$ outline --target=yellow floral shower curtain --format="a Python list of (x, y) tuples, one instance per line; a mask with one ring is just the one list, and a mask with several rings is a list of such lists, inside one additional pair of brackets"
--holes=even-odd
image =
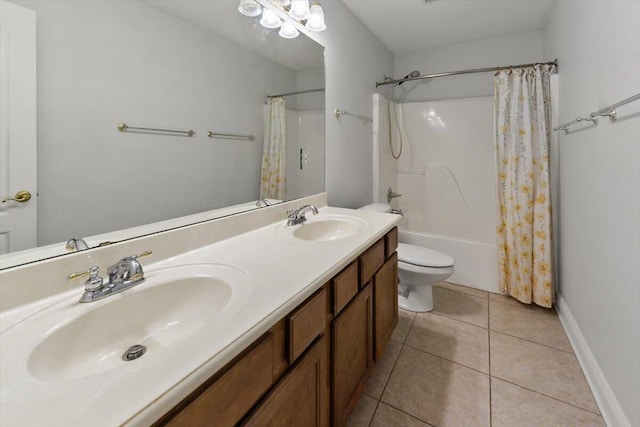
[(261, 174), (260, 199), (268, 198), (281, 200), (285, 200), (285, 164), (286, 152), (285, 101), (283, 97), (269, 97), (265, 109), (263, 153), (262, 159)]
[(552, 270), (551, 213), (549, 160), (550, 114), (549, 77), (552, 68), (547, 65), (537, 65), (533, 67), (499, 71), (494, 78), (495, 98), (495, 129), (496, 133), (498, 222), (497, 233), (500, 292), (510, 295), (524, 303), (533, 303), (550, 308), (554, 302), (554, 290)]

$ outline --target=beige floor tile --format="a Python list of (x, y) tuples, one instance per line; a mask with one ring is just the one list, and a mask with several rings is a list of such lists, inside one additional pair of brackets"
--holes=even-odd
[(410, 331), (405, 344), (483, 372), (489, 373), (489, 349), (488, 330), (483, 328), (431, 313), (419, 313), (416, 317)]
[(409, 332), (412, 323), (415, 317), (416, 313), (400, 309), (399, 310), (399, 315), (398, 322), (394, 330), (390, 339), (397, 342), (403, 344)]
[(380, 399), (388, 379), (391, 373), (402, 348), (402, 344), (390, 340), (387, 344), (380, 360), (375, 365), (367, 383), (364, 393), (376, 399)]
[(361, 395), (359, 400), (351, 415), (347, 424), (348, 427), (365, 427), (369, 426), (379, 401), (365, 395)]
[(428, 424), (394, 408), (381, 402), (378, 406), (372, 421), (369, 427), (430, 427)]
[(459, 285), (447, 282), (441, 282), (433, 286), (435, 286), (459, 292), (478, 297), (483, 298), (488, 298), (488, 292), (483, 290), (478, 289), (461, 285)]
[(509, 295), (505, 295), (494, 293), (489, 293), (489, 300), (492, 301), (500, 302), (517, 306), (523, 305), (524, 304)]
[(489, 376), (463, 366), (406, 346), (404, 346), (383, 394), (381, 401), (401, 410), (430, 424), (440, 427), (469, 425), (478, 427), (490, 425)]
[(594, 412), (598, 412), (597, 406), (576, 358), (573, 354), (551, 348), (499, 333), (490, 331), (490, 349), (491, 375), (519, 385), (557, 399)]
[(536, 305), (529, 305), (523, 304), (515, 305), (498, 302), (491, 300), (489, 303), (489, 319), (490, 329), (510, 335), (525, 339), (572, 353), (573, 351), (555, 310), (541, 307)]
[(438, 314), (486, 328), (488, 327), (488, 300), (485, 298), (481, 298), (450, 290), (439, 287), (433, 287), (434, 308), (433, 313)]
[(601, 416), (515, 385), (502, 381), (496, 378), (491, 378), (491, 393), (492, 427), (522, 427), (559, 426), (601, 427), (606, 426)]

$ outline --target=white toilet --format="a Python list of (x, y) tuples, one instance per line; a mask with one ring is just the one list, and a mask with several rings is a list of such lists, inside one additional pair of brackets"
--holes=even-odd
[[(426, 312), (433, 310), (432, 286), (450, 277), (454, 271), (454, 259), (449, 256), (428, 248), (404, 243), (399, 243), (397, 251), (399, 260), (398, 265), (399, 274), (398, 297), (398, 305), (403, 309), (416, 312)], [(359, 209), (381, 212), (391, 212), (390, 206), (382, 203), (372, 203)]]

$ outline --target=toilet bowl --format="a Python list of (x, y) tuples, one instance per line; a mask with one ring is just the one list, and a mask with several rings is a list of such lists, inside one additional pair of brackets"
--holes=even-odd
[[(454, 259), (447, 255), (425, 247), (403, 243), (399, 243), (397, 248), (398, 258), (398, 273), (399, 277), (398, 292), (398, 304), (400, 308), (415, 312), (425, 312), (433, 310), (433, 299), (432, 286), (450, 277), (454, 271)], [(359, 209), (388, 213), (391, 212), (391, 206), (381, 203), (372, 203)]]
[(399, 260), (398, 265), (399, 282), (398, 301), (399, 307), (413, 312), (426, 312), (433, 310), (433, 303), (432, 286), (450, 277), (454, 271), (454, 260), (449, 256), (428, 248), (403, 243), (399, 243), (397, 251)]

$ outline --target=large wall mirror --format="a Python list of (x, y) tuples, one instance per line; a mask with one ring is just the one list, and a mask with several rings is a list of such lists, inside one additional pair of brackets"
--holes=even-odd
[[(16, 152), (31, 131), (37, 141), (30, 159), (19, 164), (10, 156), (3, 155), (0, 189), (3, 200), (21, 190), (31, 191), (32, 199), (25, 202), (9, 200), (0, 204), (2, 268), (66, 253), (69, 238), (83, 238), (91, 248), (106, 240), (112, 242), (255, 208), (261, 194), (264, 127), (281, 129), (286, 148), (285, 193), (266, 196), (268, 204), (324, 192), (324, 48), (301, 33), (296, 39), (286, 39), (259, 24), (259, 18), (249, 18), (238, 13), (238, 0), (2, 0), (4, 13), (11, 9), (35, 11), (34, 45), (12, 46), (4, 34), (17, 28), (3, 19), (1, 97), (13, 96), (12, 100), (2, 99), (2, 128), (19, 113), (26, 116), (24, 123), (33, 120), (35, 129), (16, 135), (14, 130), (1, 132), (2, 153)], [(285, 111), (275, 124), (266, 101), (270, 95), (304, 93), (285, 96)], [(24, 85), (29, 99), (29, 79), (33, 79), (35, 108), (16, 108), (15, 95)], [(19, 61), (6, 61), (19, 50), (30, 60), (29, 49), (34, 49), (35, 72), (14, 70)], [(9, 226), (21, 218), (32, 218), (25, 228), (11, 230)], [(34, 188), (22, 176), (31, 168)], [(192, 136), (170, 130), (195, 131)], [(207, 133), (239, 135), (211, 137)], [(121, 122), (129, 127), (123, 131), (117, 128)]]

